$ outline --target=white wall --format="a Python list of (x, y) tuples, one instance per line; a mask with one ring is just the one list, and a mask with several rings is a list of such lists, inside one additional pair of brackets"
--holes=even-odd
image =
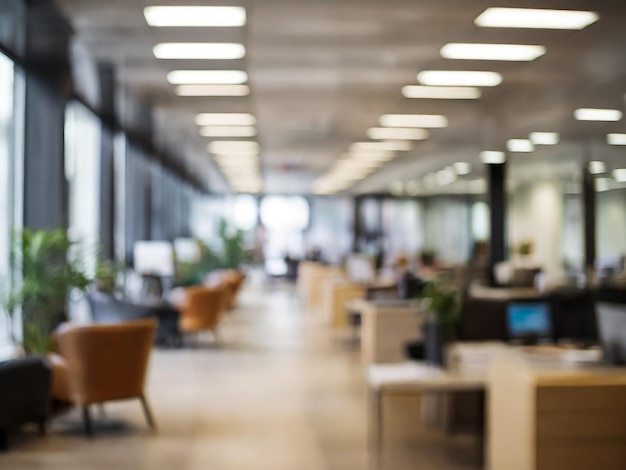
[(563, 193), (560, 181), (547, 180), (535, 182), (521, 186), (511, 195), (509, 203), (509, 246), (517, 247), (521, 242), (530, 241), (534, 246), (533, 261), (542, 267), (549, 278), (559, 278), (563, 272), (563, 225), (564, 203)]

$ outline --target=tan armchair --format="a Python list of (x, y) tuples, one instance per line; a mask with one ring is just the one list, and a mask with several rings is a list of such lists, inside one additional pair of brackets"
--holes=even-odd
[(59, 354), (66, 360), (72, 402), (82, 407), (86, 435), (93, 436), (93, 430), (89, 407), (94, 404), (100, 404), (109, 401), (138, 398), (141, 402), (146, 419), (151, 429), (155, 429), (155, 423), (144, 392), (144, 384), (148, 363), (156, 328), (156, 323), (153, 319), (117, 324), (77, 326), (63, 325), (55, 335)]
[(184, 297), (177, 306), (180, 313), (180, 319), (179, 328), (183, 334), (196, 333), (209, 330), (215, 334), (223, 313), (226, 306), (227, 293), (224, 286), (218, 286), (211, 288), (200, 286), (194, 286), (184, 290)]

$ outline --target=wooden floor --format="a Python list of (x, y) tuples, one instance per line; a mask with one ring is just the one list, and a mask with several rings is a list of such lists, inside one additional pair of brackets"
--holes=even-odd
[[(54, 420), (47, 437), (41, 438), (28, 429), (12, 437), (10, 452), (0, 455), (0, 469), (89, 470), (93, 469), (252, 470), (361, 470), (377, 468), (367, 444), (367, 397), (357, 349), (302, 309), (291, 290), (283, 288), (252, 288), (244, 292), (240, 307), (230, 315), (217, 347), (207, 336), (194, 348), (179, 350), (154, 350), (147, 390), (159, 428), (156, 434), (149, 433), (137, 401), (113, 403), (106, 406), (106, 415), (97, 419), (95, 439), (83, 438), (79, 413), (74, 412)], [(386, 404), (387, 414), (385, 424), (387, 439), (380, 469), (399, 470), (409, 469), (450, 470), (477, 468), (475, 443), (471, 438), (443, 437), (420, 428), (417, 401), (414, 397), (392, 397)]]

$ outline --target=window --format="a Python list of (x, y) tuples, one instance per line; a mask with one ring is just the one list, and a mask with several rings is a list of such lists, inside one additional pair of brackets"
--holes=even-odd
[[(14, 94), (14, 67), (12, 62), (0, 53), (0, 222), (0, 271), (1, 285), (7, 286), (11, 281), (10, 258), (10, 245), (13, 216), (14, 212), (12, 195), (13, 191), (13, 164), (12, 160), (13, 146)], [(9, 321), (4, 311), (0, 315), (0, 349), (7, 344), (10, 338)]]
[(87, 108), (77, 102), (73, 102), (68, 105), (66, 112), (65, 134), (66, 162), (66, 174), (69, 184), (69, 234), (71, 238), (80, 242), (81, 250), (80, 256), (84, 261), (87, 272), (93, 274), (95, 271), (99, 247), (100, 183), (100, 121)]

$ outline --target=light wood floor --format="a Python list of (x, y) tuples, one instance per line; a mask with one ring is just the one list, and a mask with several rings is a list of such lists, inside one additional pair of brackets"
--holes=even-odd
[[(180, 350), (154, 350), (147, 390), (159, 428), (155, 435), (148, 431), (138, 402), (113, 403), (106, 406), (106, 416), (98, 420), (95, 439), (83, 438), (79, 413), (74, 412), (55, 420), (47, 437), (41, 438), (31, 429), (12, 437), (10, 452), (0, 455), (0, 470), (42, 469), (51, 470), (155, 469), (160, 470), (362, 470), (375, 468), (367, 443), (367, 398), (358, 351), (301, 308), (290, 289), (255, 289), (245, 291), (240, 306), (229, 318), (217, 346), (204, 337), (197, 347)], [(471, 438), (445, 437), (420, 429), (417, 401), (414, 397), (392, 397), (386, 404), (385, 428), (387, 433), (382, 469), (462, 470), (476, 468), (475, 442)]]

